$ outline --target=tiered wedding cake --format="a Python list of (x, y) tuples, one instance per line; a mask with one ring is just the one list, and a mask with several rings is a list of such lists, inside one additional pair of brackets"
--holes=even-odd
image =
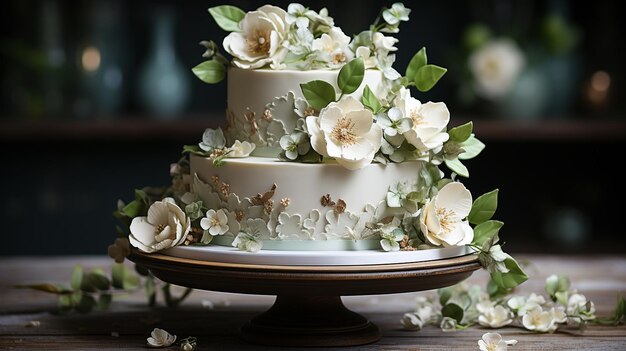
[(497, 204), (497, 190), (474, 199), (460, 179), (469, 175), (462, 161), (477, 156), (485, 146), (473, 135), (471, 122), (449, 129), (450, 114), (444, 102), (420, 102), (418, 94), (430, 90), (447, 70), (428, 62), (424, 47), (415, 54), (402, 75), (393, 66), (397, 40), (393, 35), (402, 21), (407, 21), (410, 10), (397, 3), (383, 10), (374, 24), (351, 38), (335, 25), (325, 8), (318, 12), (293, 3), (286, 10), (268, 5), (247, 13), (233, 6), (217, 6), (208, 10), (218, 25), (229, 33), (223, 41), (223, 48), (233, 59), (226, 59), (213, 41), (203, 42), (206, 60), (192, 71), (206, 83), (217, 83), (227, 77), (228, 96), (225, 128), (207, 129), (198, 144), (184, 147), (184, 157), (170, 168), (174, 184), (161, 192), (151, 189), (137, 190), (134, 202), (120, 205), (117, 216), (129, 225), (128, 241), (138, 250), (149, 253), (167, 249), (169, 254), (184, 254), (184, 249), (207, 249), (218, 246), (245, 251), (274, 250), (300, 251), (329, 250), (421, 251), (453, 247), (472, 248), (481, 252), (481, 262), (493, 272), (504, 272), (515, 262), (499, 248), (497, 233), (503, 223), (491, 219)]

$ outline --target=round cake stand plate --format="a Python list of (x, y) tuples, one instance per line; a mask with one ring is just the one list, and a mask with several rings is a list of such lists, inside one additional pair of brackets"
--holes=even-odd
[(237, 293), (271, 295), (277, 295), (274, 305), (267, 311), (253, 318), (241, 328), (240, 333), (243, 339), (251, 343), (278, 346), (306, 346), (321, 347), (362, 345), (378, 341), (381, 336), (379, 329), (364, 317), (346, 308), (341, 301), (341, 296), (397, 293), (421, 291), (450, 286), (467, 278), (480, 267), (477, 256), (473, 254), (430, 261), (360, 266), (327, 266), (261, 265), (210, 261), (176, 257), (159, 254), (145, 254), (133, 249), (130, 260), (149, 269), (159, 279), (177, 285), (198, 289)]

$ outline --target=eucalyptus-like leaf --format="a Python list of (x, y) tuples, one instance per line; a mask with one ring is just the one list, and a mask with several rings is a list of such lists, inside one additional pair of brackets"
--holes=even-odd
[(83, 274), (81, 285), (81, 290), (86, 291), (93, 292), (96, 290), (108, 290), (110, 287), (110, 282), (104, 271), (101, 269), (95, 269), (87, 274)]
[(418, 70), (427, 64), (427, 59), (426, 48), (422, 47), (412, 58), (409, 63), (406, 69), (405, 76), (410, 81), (414, 81)]
[(129, 290), (137, 288), (139, 283), (139, 277), (127, 268), (124, 264), (115, 263), (112, 268), (112, 284), (114, 288), (121, 289)]
[(75, 309), (80, 313), (87, 313), (91, 311), (97, 304), (96, 300), (91, 296), (90, 295), (82, 294), (79, 299), (77, 304), (75, 304)]
[(465, 178), (469, 177), (469, 172), (466, 166), (462, 164), (460, 160), (457, 158), (453, 158), (455, 159), (445, 159), (444, 161), (447, 167), (454, 172), (460, 176), (467, 177)]
[(442, 288), (438, 290), (439, 297), (439, 301), (441, 305), (446, 305), (447, 301), (451, 298), (452, 294), (452, 289), (450, 288)]
[(471, 136), (473, 127), (473, 122), (470, 121), (464, 124), (450, 129), (446, 132), (449, 134), (449, 139), (458, 143), (461, 143), (467, 140)]
[(335, 101), (336, 97), (336, 93), (332, 85), (327, 82), (320, 80), (314, 80), (306, 83), (300, 84), (301, 89), (304, 96), (310, 106), (317, 110), (320, 110), (325, 107), (330, 103)]
[(74, 291), (71, 289), (69, 289), (62, 286), (48, 283), (42, 283), (40, 284), (15, 285), (14, 284), (13, 288), (26, 288), (54, 294), (70, 294)]
[[(503, 222), (494, 220), (489, 220), (477, 225), (474, 229), (474, 239), (472, 243), (477, 246), (482, 247), (484, 243), (494, 236), (498, 234), (499, 231), (504, 224)], [(491, 243), (495, 244), (496, 242)]]
[(127, 204), (121, 211), (126, 217), (133, 218), (139, 216), (144, 211), (145, 207), (143, 203), (136, 200), (134, 200)]
[(477, 225), (482, 223), (492, 218), (497, 208), (498, 202), (498, 188), (492, 191), (484, 194), (475, 199), (472, 205), (471, 211), (468, 216), (468, 220), (473, 224)]
[(72, 273), (71, 281), (71, 285), (72, 289), (76, 290), (80, 289), (83, 276), (83, 271), (82, 266), (78, 265), (76, 265)]
[(365, 69), (363, 59), (359, 57), (352, 60), (343, 66), (339, 72), (337, 80), (337, 84), (342, 94), (350, 94), (354, 92), (358, 89), (362, 82), (365, 74)]
[(151, 308), (152, 307), (156, 305), (156, 292), (154, 284), (154, 279), (152, 276), (148, 276), (146, 280), (144, 285), (147, 298), (148, 298), (148, 304)]
[(462, 322), (464, 314), (464, 310), (462, 307), (455, 303), (448, 303), (443, 306), (441, 311), (442, 315), (442, 317), (448, 317), (453, 319), (457, 321), (458, 325)]
[(245, 15), (244, 11), (234, 6), (228, 5), (222, 5), (220, 6), (212, 7), (208, 9), (209, 12), (220, 28), (226, 31), (232, 32), (235, 31), (240, 31), (239, 22), (243, 19)]
[(192, 68), (192, 72), (201, 80), (206, 83), (213, 84), (218, 83), (223, 80), (226, 74), (226, 67), (221, 63), (215, 60), (209, 60), (203, 62)]
[(418, 69), (415, 75), (414, 79), (417, 89), (422, 92), (426, 92), (433, 88), (434, 86), (441, 78), (447, 71), (447, 69), (434, 65), (428, 64)]
[(485, 144), (483, 143), (472, 134), (471, 134), (469, 138), (460, 144), (461, 148), (465, 151), (462, 153), (457, 157), (461, 160), (471, 159), (477, 156), (485, 148)]
[(524, 282), (528, 279), (527, 275), (513, 258), (507, 258), (504, 262), (506, 267), (509, 271), (506, 273), (497, 272), (491, 273), (491, 279), (500, 287), (509, 289), (517, 286)]
[(110, 305), (112, 301), (112, 295), (108, 293), (101, 293), (99, 297), (97, 303), (97, 308), (100, 310), (107, 310)]
[(382, 105), (379, 100), (371, 90), (367, 84), (364, 88), (362, 98), (361, 96), (361, 101), (365, 107), (372, 111), (375, 114), (379, 112), (382, 108)]

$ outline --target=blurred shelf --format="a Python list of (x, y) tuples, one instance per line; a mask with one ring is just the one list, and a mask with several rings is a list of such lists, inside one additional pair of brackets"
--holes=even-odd
[[(75, 121), (62, 120), (39, 122), (0, 122), (0, 142), (36, 142), (51, 141), (64, 142), (151, 141), (171, 141), (192, 143), (199, 139), (205, 128), (223, 126), (225, 119), (220, 113), (209, 113), (202, 115), (184, 116), (176, 120), (165, 121), (142, 118), (118, 118)], [(626, 120), (545, 120), (519, 121), (499, 119), (495, 120), (479, 120), (474, 120), (474, 131), (481, 140), (503, 142), (527, 141), (534, 142), (626, 141)], [(468, 119), (458, 118), (452, 120), (450, 125), (455, 126), (465, 123)]]

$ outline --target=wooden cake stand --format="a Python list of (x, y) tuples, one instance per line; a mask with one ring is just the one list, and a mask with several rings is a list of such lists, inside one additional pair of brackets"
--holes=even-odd
[(352, 266), (317, 266), (261, 265), (215, 262), (174, 257), (161, 254), (145, 254), (133, 249), (130, 260), (151, 270), (154, 275), (165, 282), (197, 289), (248, 294), (277, 295), (274, 305), (267, 311), (253, 318), (241, 328), (240, 333), (243, 339), (251, 343), (280, 346), (349, 346), (366, 344), (378, 341), (381, 337), (378, 327), (362, 316), (346, 308), (341, 301), (341, 296), (413, 292), (450, 286), (467, 278), (481, 267), (475, 254), (431, 261), (407, 263)]

